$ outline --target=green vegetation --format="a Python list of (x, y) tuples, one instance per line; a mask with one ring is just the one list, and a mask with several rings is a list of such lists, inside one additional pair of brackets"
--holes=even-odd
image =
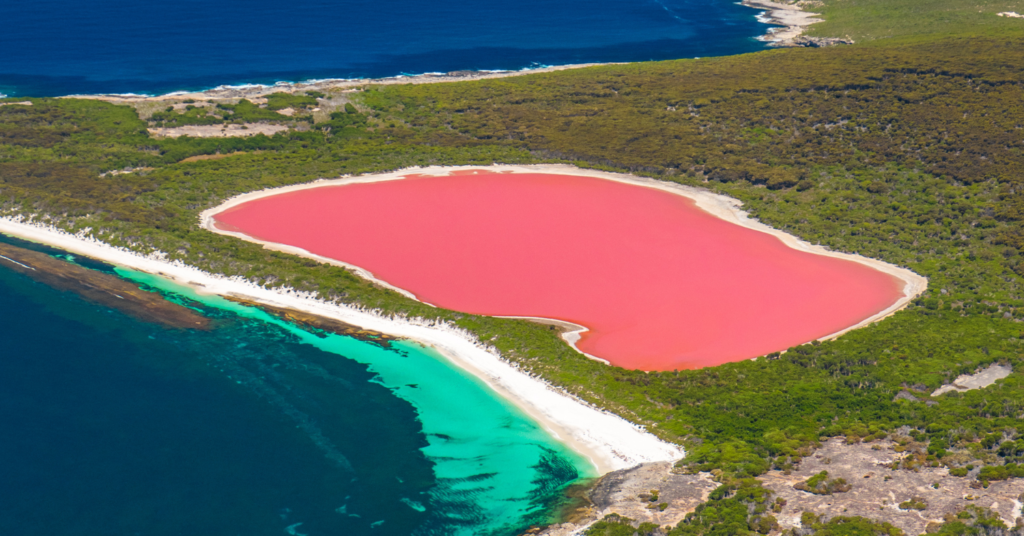
[(967, 508), (955, 515), (947, 515), (943, 523), (937, 527), (929, 526), (929, 533), (944, 535), (966, 536), (996, 534), (1020, 534), (1018, 526), (1014, 532), (1006, 532), (1007, 527), (997, 514), (987, 509), (969, 505)]
[(803, 9), (822, 14), (824, 22), (811, 26), (807, 34), (824, 37), (848, 37), (858, 42), (909, 36), (929, 36), (965, 33), (975, 34), (982, 33), (990, 34), (1005, 30), (1020, 30), (1022, 20), (996, 16), (1002, 12), (1024, 12), (1024, 3), (1019, 0), (980, 0), (968, 2), (961, 0), (822, 0), (816, 5), (809, 5)]
[[(0, 106), (0, 213), (27, 215), (143, 252), (157, 251), (209, 271), (320, 293), (325, 299), (451, 322), (490, 342), (510, 361), (688, 448), (685, 471), (712, 471), (723, 486), (671, 534), (745, 534), (772, 530), (772, 497), (751, 478), (772, 468), (790, 469), (828, 436), (868, 442), (892, 436), (911, 452), (901, 468), (943, 464), (966, 476), (969, 462), (981, 466), (981, 481), (1018, 476), (1024, 446), (1018, 427), (1024, 408), (1024, 381), (1018, 371), (986, 389), (928, 397), (932, 389), (996, 362), (1024, 368), (1024, 134), (1024, 31), (992, 29), (988, 34), (939, 39), (889, 40), (868, 46), (773, 51), (735, 57), (610, 66), (468, 83), (370, 87), (316, 124), (307, 110), (321, 95), (272, 97), (265, 108), (246, 101), (216, 106), (194, 103), (141, 120), (134, 109), (84, 99), (32, 99), (34, 106)], [(423, 165), (492, 164), (566, 162), (598, 169), (626, 171), (710, 189), (740, 199), (753, 216), (808, 241), (906, 266), (930, 278), (929, 290), (909, 308), (877, 324), (828, 342), (808, 344), (758, 359), (701, 370), (646, 373), (607, 367), (573, 352), (550, 326), (435, 309), (379, 288), (346, 271), (199, 230), (198, 213), (238, 193), (331, 177)], [(273, 137), (152, 139), (146, 127), (202, 123), (271, 121), (296, 127)], [(807, 520), (815, 534), (894, 534), (892, 527), (849, 518)], [(596, 534), (619, 534), (622, 519), (604, 521)], [(190, 156), (240, 153), (229, 159), (182, 162)], [(291, 119), (276, 112), (286, 106), (303, 112)]]
[(592, 525), (586, 532), (586, 536), (653, 536), (662, 534), (657, 525), (650, 523), (637, 523), (632, 519), (615, 514), (611, 514)]
[(801, 523), (804, 529), (809, 529), (814, 536), (902, 536), (904, 532), (888, 523), (877, 523), (860, 517), (845, 517), (841, 516), (832, 518), (826, 521), (825, 517), (819, 517), (809, 512), (804, 512), (801, 517)]
[(189, 125), (205, 125), (222, 124), (228, 114), (225, 111), (218, 115), (216, 110), (212, 110), (202, 106), (198, 107), (188, 103), (182, 110), (178, 111), (171, 105), (164, 110), (159, 112), (155, 112), (149, 117), (156, 127), (175, 127)]
[(794, 485), (794, 488), (814, 494), (819, 495), (831, 495), (835, 493), (841, 493), (849, 491), (853, 487), (845, 481), (847, 480), (841, 478), (829, 479), (827, 471), (823, 471), (802, 482)]
[(284, 122), (289, 121), (288, 117), (281, 114), (276, 111), (287, 107), (285, 106), (275, 109), (268, 103), (267, 107), (262, 107), (252, 103), (251, 101), (243, 99), (236, 104), (219, 104), (217, 108), (229, 113), (225, 117), (226, 121), (237, 123), (276, 122)]
[(317, 103), (317, 95), (322, 96), (324, 95), (313, 91), (314, 95), (298, 95), (286, 93), (274, 93), (267, 96), (267, 108), (274, 111), (288, 108), (292, 108), (298, 110), (316, 107)]
[[(245, 98), (233, 104), (227, 103), (180, 103), (152, 113), (148, 118), (149, 124), (155, 127), (176, 127), (188, 125), (213, 125), (255, 123), (262, 122), (294, 125), (298, 122), (313, 122), (311, 111), (317, 104), (317, 97), (284, 93), (275, 93), (267, 96), (266, 105), (258, 105)], [(291, 108), (291, 115), (284, 115), (279, 112)]]
[[(984, 390), (943, 395), (936, 406), (893, 398), (902, 389), (922, 396), (959, 375), (999, 361), (1021, 366), (1020, 336), (1024, 305), (1019, 276), (1021, 225), (1017, 207), (1024, 195), (1016, 169), (1024, 169), (1019, 130), (1024, 118), (1020, 97), (1024, 47), (1021, 40), (973, 40), (894, 47), (878, 58), (876, 49), (798, 50), (707, 60), (607, 67), (474, 83), (385, 87), (361, 94), (366, 113), (335, 112), (333, 121), (346, 121), (340, 129), (324, 127), (269, 137), (153, 140), (132, 109), (83, 100), (37, 100), (35, 105), (0, 107), (2, 200), (8, 212), (46, 213), (69, 229), (88, 229), (117, 245), (157, 249), (208, 270), (319, 292), (329, 299), (451, 321), (491, 341), (505, 356), (578, 394), (646, 425), (666, 438), (686, 441), (691, 454), (686, 463), (691, 470), (721, 470), (739, 478), (789, 466), (807, 454), (821, 436), (841, 435), (870, 442), (906, 425), (921, 431), (923, 441), (942, 440), (949, 450), (928, 454), (937, 458), (1013, 427), (1024, 403), (1016, 374)], [(339, 175), (432, 164), (531, 163), (559, 157), (594, 167), (627, 170), (713, 189), (739, 198), (761, 220), (815, 242), (907, 266), (931, 278), (930, 291), (911, 309), (835, 341), (798, 347), (784, 354), (703, 370), (648, 374), (605, 367), (574, 353), (549, 326), (440, 311), (375, 287), (346, 272), (198, 230), (197, 213), (236, 193)], [(247, 152), (229, 159), (179, 163), (190, 155)], [(128, 167), (153, 169), (103, 178), (98, 173)], [(929, 96), (927, 107), (898, 97), (912, 93)]]
[(919, 497), (914, 497), (898, 504), (898, 508), (905, 510), (915, 510), (922, 511), (927, 509), (927, 504), (923, 498)]
[[(694, 512), (688, 514), (678, 525), (659, 532), (668, 536), (694, 536), (703, 535), (742, 536), (768, 533), (779, 528), (776, 518), (768, 511), (774, 504), (771, 500), (771, 492), (752, 479), (745, 479), (721, 486), (711, 493), (708, 502), (698, 506)], [(586, 536), (632, 536), (635, 532), (642, 536), (654, 534), (658, 526), (648, 523), (638, 525), (632, 519), (612, 514), (588, 528)]]

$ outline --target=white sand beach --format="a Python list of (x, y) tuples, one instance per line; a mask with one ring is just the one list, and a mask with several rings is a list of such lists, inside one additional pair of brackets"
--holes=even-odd
[(9, 218), (0, 218), (0, 232), (127, 268), (161, 276), (209, 295), (242, 297), (255, 302), (311, 313), (412, 340), (436, 349), (454, 363), (478, 377), (502, 396), (514, 403), (543, 426), (555, 437), (590, 460), (601, 474), (649, 462), (677, 460), (684, 455), (682, 448), (662, 440), (620, 417), (589, 405), (520, 370), (500, 357), (494, 350), (481, 344), (469, 333), (451, 326), (414, 319), (386, 317), (374, 312), (325, 302), (306, 294), (288, 290), (266, 289), (238, 278), (229, 278), (207, 273), (190, 266), (165, 261), (155, 256), (147, 257), (82, 236), (75, 236), (53, 228)]

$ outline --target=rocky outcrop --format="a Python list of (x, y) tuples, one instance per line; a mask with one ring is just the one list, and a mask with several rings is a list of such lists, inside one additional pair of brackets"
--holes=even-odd
[(610, 514), (618, 514), (641, 523), (654, 523), (661, 526), (675, 526), (690, 512), (707, 500), (710, 493), (720, 485), (713, 481), (711, 473), (701, 473), (694, 475), (679, 474), (670, 461), (644, 464), (632, 468), (612, 472), (602, 477), (588, 495), (591, 505), (585, 515), (573, 523), (565, 523), (548, 527), (539, 534), (547, 536), (564, 536), (577, 534), (588, 525)]
[(851, 39), (843, 38), (821, 37), (800, 36), (792, 39), (792, 46), (817, 48), (830, 46), (843, 45), (849, 45), (855, 42)]

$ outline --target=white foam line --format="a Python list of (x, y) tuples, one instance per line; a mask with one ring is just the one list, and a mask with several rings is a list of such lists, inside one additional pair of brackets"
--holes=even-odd
[(435, 348), (455, 364), (475, 375), (501, 395), (518, 406), (560, 440), (590, 460), (601, 474), (643, 463), (680, 459), (684, 453), (680, 447), (663, 441), (627, 420), (588, 404), (503, 360), (494, 348), (482, 344), (470, 332), (448, 324), (397, 316), (384, 316), (378, 312), (322, 301), (311, 294), (288, 289), (268, 289), (238, 277), (230, 278), (205, 272), (177, 261), (168, 263), (161, 254), (145, 256), (95, 240), (84, 233), (73, 235), (53, 227), (28, 221), (23, 217), (0, 217), (0, 232), (52, 246), (76, 254), (98, 259), (119, 266), (161, 276), (190, 287), (203, 294), (243, 297), (259, 303), (301, 311), (332, 318), (368, 329), (410, 339)]
[(3, 255), (0, 255), (0, 258), (4, 259), (12, 263), (31, 270), (35, 271), (35, 268), (32, 267), (21, 263)]

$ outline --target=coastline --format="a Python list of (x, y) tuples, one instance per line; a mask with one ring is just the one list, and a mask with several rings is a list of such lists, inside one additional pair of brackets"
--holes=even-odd
[[(244, 203), (265, 197), (313, 188), (401, 180), (408, 176), (443, 175), (458, 171), (480, 170), (497, 173), (546, 173), (592, 177), (660, 190), (693, 200), (698, 208), (718, 218), (737, 225), (774, 236), (787, 246), (798, 251), (855, 262), (885, 273), (904, 282), (903, 297), (885, 309), (853, 325), (816, 339), (822, 341), (834, 339), (849, 331), (877, 322), (902, 309), (927, 289), (928, 279), (910, 270), (878, 260), (854, 254), (835, 252), (823, 246), (813, 245), (785, 232), (773, 228), (748, 216), (739, 200), (694, 187), (639, 176), (583, 169), (563, 164), (543, 164), (539, 165), (441, 166), (421, 168), (408, 168), (388, 173), (344, 177), (336, 179), (320, 179), (313, 182), (252, 192), (233, 197), (217, 206), (202, 212), (200, 216), (200, 226), (209, 231), (238, 238), (262, 245), (269, 249), (299, 255), (322, 262), (348, 268), (375, 284), (394, 290), (419, 301), (415, 294), (377, 278), (369, 270), (336, 260), (316, 255), (297, 247), (263, 241), (242, 233), (217, 228), (214, 215)], [(587, 357), (607, 364), (606, 360), (583, 352), (575, 345), (587, 327), (557, 319), (526, 317), (507, 317), (524, 319), (547, 324), (555, 324), (562, 328), (561, 336), (574, 350)]]
[(779, 25), (771, 30), (765, 35), (756, 38), (769, 43), (773, 47), (819, 46), (853, 42), (845, 40), (836, 40), (832, 38), (814, 38), (802, 37), (803, 32), (810, 26), (824, 20), (819, 18), (820, 14), (804, 11), (801, 4), (810, 3), (805, 0), (798, 1), (791, 4), (776, 2), (769, 0), (742, 0), (741, 4), (748, 7), (764, 11), (764, 14), (757, 16), (758, 20), (765, 23)]
[[(208, 89), (175, 91), (159, 95), (129, 94), (78, 94), (66, 95), (58, 98), (92, 99), (117, 104), (157, 103), (193, 99), (218, 100), (261, 98), (273, 93), (282, 92), (292, 93), (309, 91), (352, 90), (370, 85), (392, 85), (448, 83), (494, 79), (611, 65), (623, 65), (627, 62), (593, 62), (587, 63), (558, 65), (516, 70), (465, 70), (372, 78), (334, 78), (307, 80), (294, 82), (280, 81), (273, 84), (253, 84), (223, 85)], [(765, 15), (754, 15), (760, 22), (779, 26), (769, 29), (768, 33), (754, 38), (775, 47), (819, 46), (851, 42), (846, 40), (829, 38), (801, 38), (804, 31), (811, 25), (821, 21), (818, 14), (804, 11), (801, 2), (790, 4), (779, 3), (768, 0), (742, 0), (740, 5), (763, 11)]]
[(273, 93), (283, 92), (292, 93), (301, 91), (352, 90), (369, 85), (393, 85), (416, 84), (449, 83), (502, 78), (608, 65), (619, 65), (623, 63), (605, 62), (561, 65), (511, 71), (455, 71), (444, 73), (426, 73), (415, 75), (401, 75), (381, 78), (355, 79), (327, 79), (296, 82), (278, 82), (272, 85), (254, 84), (231, 86), (226, 85), (200, 91), (179, 91), (153, 96), (130, 94), (94, 94), (68, 95), (58, 98), (67, 98), (99, 100), (115, 104), (176, 101), (191, 99), (219, 100), (260, 98)]
[(79, 235), (73, 235), (57, 229), (10, 218), (0, 218), (0, 232), (127, 268), (163, 277), (203, 294), (242, 298), (258, 303), (315, 314), (391, 335), (408, 339), (433, 348), (456, 365), (472, 374), (536, 421), (554, 437), (589, 460), (599, 474), (657, 461), (673, 461), (685, 455), (680, 447), (665, 442), (625, 419), (590, 405), (519, 369), (476, 340), (470, 333), (446, 324), (437, 324), (414, 318), (386, 317), (372, 311), (326, 302), (290, 289), (267, 289), (241, 279), (214, 275), (180, 263), (171, 263), (153, 256), (147, 257)]

